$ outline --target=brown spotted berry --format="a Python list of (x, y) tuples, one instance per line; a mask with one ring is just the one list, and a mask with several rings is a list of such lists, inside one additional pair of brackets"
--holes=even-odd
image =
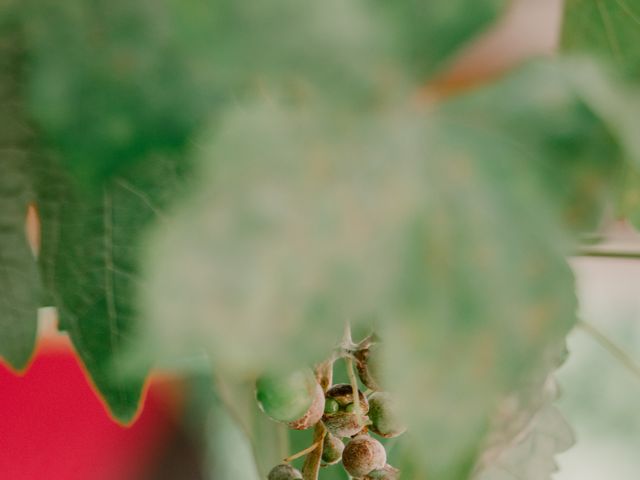
[(328, 431), (334, 435), (340, 437), (349, 437), (357, 434), (370, 422), (366, 415), (369, 409), (369, 405), (365, 396), (359, 391), (360, 415), (356, 414), (354, 406), (353, 390), (350, 384), (337, 384), (326, 392), (326, 402), (332, 405), (337, 404), (338, 410), (332, 408), (330, 413), (325, 411), (322, 420)]
[(386, 464), (386, 452), (382, 444), (378, 441), (367, 435), (359, 435), (351, 440), (345, 447), (342, 457), (342, 462), (345, 469), (350, 475), (357, 478), (361, 478), (376, 470), (384, 468)]
[(282, 464), (275, 467), (269, 472), (268, 476), (268, 480), (300, 480), (303, 478), (301, 472), (288, 464)]

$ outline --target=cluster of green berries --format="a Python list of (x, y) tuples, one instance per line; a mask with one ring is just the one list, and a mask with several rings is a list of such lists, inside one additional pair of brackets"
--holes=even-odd
[[(398, 480), (401, 472), (387, 464), (387, 456), (384, 446), (369, 433), (373, 433), (384, 438), (392, 438), (400, 435), (406, 430), (397, 416), (393, 399), (390, 394), (380, 390), (375, 352), (378, 344), (369, 338), (352, 348), (341, 350), (341, 355), (350, 358), (355, 364), (360, 380), (368, 389), (366, 394), (358, 390), (356, 401), (352, 384), (334, 384), (324, 391), (309, 368), (293, 372), (264, 375), (257, 381), (256, 395), (259, 406), (272, 419), (285, 423), (292, 429), (303, 430), (313, 427), (320, 422), (324, 425), (325, 433), (321, 448), (321, 463), (323, 467), (340, 463), (352, 478), (362, 480)], [(268, 480), (294, 480), (303, 478), (302, 473), (287, 462), (273, 468), (268, 475)]]

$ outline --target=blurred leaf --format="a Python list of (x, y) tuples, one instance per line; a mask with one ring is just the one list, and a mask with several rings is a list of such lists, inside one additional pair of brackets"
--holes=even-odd
[(640, 228), (640, 172), (634, 168), (626, 168), (621, 176), (619, 188), (618, 207), (616, 213), (619, 217), (626, 218), (636, 229)]
[(374, 0), (373, 2), (393, 29), (401, 54), (412, 71), (422, 81), (445, 67), (447, 61), (451, 60), (459, 50), (490, 26), (506, 9), (509, 3), (505, 0), (399, 0), (391, 2), (384, 0)]
[(14, 368), (20, 370), (25, 367), (34, 349), (37, 326), (37, 310), (39, 303), (40, 282), (35, 258), (28, 245), (26, 234), (26, 216), (29, 203), (34, 200), (31, 176), (31, 165), (33, 161), (32, 140), (33, 135), (24, 110), (22, 95), (24, 44), (18, 24), (4, 16), (0, 23), (0, 145), (0, 355)]
[(640, 1), (636, 0), (567, 0), (565, 7), (564, 22), (562, 38), (562, 45), (565, 51), (599, 55), (604, 58), (609, 59), (624, 73), (636, 81), (640, 72)]
[[(394, 282), (400, 290), (391, 308), (395, 321), (387, 325), (383, 335), (389, 345), (385, 364), (394, 390), (400, 393), (416, 439), (412, 450), (425, 452), (423, 467), (432, 477), (443, 479), (468, 478), (483, 437), (488, 433), (490, 415), (504, 396), (529, 386), (530, 379), (555, 366), (553, 353), (562, 351), (564, 338), (575, 322), (575, 300), (572, 274), (565, 262), (564, 240), (557, 216), (544, 191), (538, 187), (537, 173), (532, 163), (523, 160), (521, 149), (510, 137), (496, 137), (477, 127), (445, 122), (429, 131), (430, 153), (425, 179), (438, 179), (427, 183), (424, 214), (404, 229), (406, 241), (403, 270)], [(528, 153), (538, 160), (545, 151), (535, 150)]]
[(565, 221), (572, 228), (579, 231), (591, 231), (599, 225), (605, 208), (613, 200), (615, 185), (627, 159), (633, 160), (640, 152), (637, 146), (640, 130), (628, 107), (628, 96), (619, 94), (620, 84), (606, 75), (606, 71), (594, 63), (564, 60), (560, 62), (535, 62), (520, 69), (510, 76), (483, 89), (456, 98), (444, 108), (455, 122), (484, 131), (487, 136), (494, 136), (497, 141), (509, 143), (518, 150), (516, 157), (539, 175), (539, 182), (551, 201), (558, 206)]
[(379, 311), (379, 302), (388, 295), (388, 273), (393, 271), (399, 237), (407, 216), (417, 215), (415, 208), (424, 188), (417, 176), (421, 159), (413, 152), (420, 143), (421, 120), (417, 115), (361, 116), (331, 112), (316, 105), (298, 108), (259, 102), (231, 110), (218, 135), (201, 141), (199, 182), (193, 192), (151, 238), (144, 263), (151, 287), (143, 292), (150, 337), (159, 336), (163, 354), (205, 344), (217, 367), (226, 371), (255, 373), (256, 367), (277, 361), (317, 361), (327, 356), (340, 337), (345, 319)]
[[(312, 362), (326, 356), (340, 335), (346, 318), (358, 325), (373, 317), (388, 344), (386, 365), (412, 426), (418, 463), (411, 468), (441, 479), (466, 479), (474, 465), (493, 412), (504, 395), (541, 386), (564, 349), (564, 338), (576, 320), (573, 277), (564, 259), (569, 247), (551, 186), (571, 177), (543, 165), (552, 154), (557, 162), (582, 151), (578, 144), (594, 135), (594, 147), (617, 153), (616, 144), (596, 116), (575, 99), (569, 83), (545, 96), (533, 89), (524, 73), (504, 82), (500, 91), (505, 98), (494, 105), (486, 100), (497, 95), (484, 92), (438, 108), (431, 115), (392, 109), (351, 113), (309, 102), (295, 106), (275, 102), (251, 103), (229, 110), (217, 133), (201, 140), (199, 185), (151, 236), (144, 269), (150, 288), (142, 292), (148, 335), (157, 339), (160, 356), (205, 346), (219, 370), (235, 375), (252, 373), (274, 363)], [(537, 82), (552, 86), (562, 80), (561, 69), (541, 69)], [(530, 137), (522, 133), (527, 118), (536, 126)], [(567, 130), (568, 142), (557, 141), (559, 126)]]
[(213, 94), (202, 86), (203, 79), (189, 68), (186, 52), (179, 52), (172, 38), (166, 8), (162, 2), (142, 2), (68, 0), (62, 1), (36, 0), (24, 4), (23, 12), (30, 52), (30, 74), (29, 83), (30, 107), (49, 140), (60, 150), (62, 163), (78, 178), (77, 184), (84, 189), (96, 188), (98, 197), (101, 193), (101, 182), (132, 162), (139, 161), (151, 152), (174, 152), (184, 147), (189, 135), (209, 112), (214, 102)]
[(277, 0), (264, 5), (254, 2), (222, 0), (101, 1), (73, 0), (34, 0), (25, 11), (31, 53), (30, 106), (48, 137), (62, 153), (62, 160), (76, 176), (80, 187), (100, 191), (101, 181), (116, 173), (122, 167), (145, 158), (151, 151), (170, 154), (183, 150), (195, 130), (225, 102), (235, 101), (248, 90), (257, 91), (274, 80), (292, 95), (304, 96), (309, 81), (347, 99), (363, 97), (368, 85), (375, 84), (389, 60), (384, 54), (388, 42), (383, 30), (379, 31), (365, 9), (356, 1), (327, 0), (321, 4), (311, 1)]
[[(601, 71), (591, 65), (572, 62), (533, 63), (493, 86), (472, 92), (440, 106), (435, 113), (438, 122), (429, 133), (430, 169), (428, 188), (430, 209), (406, 236), (412, 244), (406, 256), (405, 301), (391, 309), (401, 320), (387, 327), (389, 377), (395, 380), (398, 391), (414, 393), (404, 395), (412, 423), (419, 428), (415, 443), (429, 455), (422, 468), (437, 478), (466, 478), (464, 458), (473, 458), (480, 438), (493, 435), (488, 413), (506, 397), (517, 400), (519, 414), (511, 418), (503, 435), (510, 441), (538, 408), (536, 399), (549, 372), (556, 368), (564, 352), (564, 338), (574, 323), (576, 306), (572, 275), (563, 258), (568, 253), (562, 223), (582, 230), (596, 224), (604, 207), (611, 198), (625, 159), (634, 154), (629, 117), (615, 111), (622, 97), (615, 96), (616, 83), (606, 83)], [(610, 97), (619, 102), (605, 105)]]
[(371, 88), (398, 75), (395, 69), (399, 67), (391, 57), (392, 49), (390, 32), (382, 21), (373, 14), (367, 4), (360, 0), (327, 0), (321, 3), (310, 0), (273, 0), (267, 4), (243, 0), (170, 0), (166, 3), (174, 19), (175, 38), (191, 54), (214, 70), (209, 87), (221, 91), (226, 98), (236, 101), (246, 94), (266, 94), (275, 86), (298, 100), (312, 93), (311, 87), (347, 102), (369, 97)]
[[(615, 214), (632, 219), (638, 216), (635, 198), (638, 194), (635, 178), (640, 167), (640, 126), (636, 120), (640, 109), (640, 92), (634, 84), (611, 71), (604, 63), (584, 60), (565, 59), (561, 63), (565, 72), (564, 79), (578, 95), (590, 112), (597, 117), (618, 145), (617, 152), (612, 149), (607, 154), (604, 142), (598, 148), (595, 143), (603, 140), (607, 137), (594, 131), (595, 137), (585, 141), (585, 145), (591, 145), (601, 157), (600, 163), (603, 175), (598, 186), (592, 181), (591, 200), (587, 197), (582, 199), (585, 204), (592, 204), (593, 214), (601, 209), (597, 205), (598, 196), (612, 205)], [(584, 177), (598, 162), (594, 163), (595, 155), (579, 155), (584, 173), (573, 176), (576, 180)], [(576, 184), (569, 191), (580, 185)], [(589, 194), (586, 189), (583, 193)]]
[(149, 224), (162, 218), (162, 209), (176, 192), (182, 175), (181, 163), (168, 158), (151, 157), (106, 184), (100, 197), (85, 197), (72, 188), (61, 170), (53, 163), (39, 171), (39, 198), (42, 215), (43, 231), (41, 261), (45, 282), (51, 291), (54, 304), (59, 310), (60, 328), (67, 331), (92, 380), (117, 419), (124, 422), (131, 420), (137, 409), (144, 380), (143, 375), (120, 377), (114, 371), (114, 363), (127, 353), (136, 332), (137, 313), (132, 300), (137, 291), (142, 288), (137, 272), (140, 253), (139, 237)]
[(568, 449), (575, 443), (573, 431), (558, 409), (553, 404), (556, 398), (555, 387), (551, 386), (546, 389), (544, 402), (539, 408), (522, 431), (512, 438), (510, 443), (490, 461), (476, 478), (480, 480), (550, 480), (553, 473), (557, 471), (555, 457)]

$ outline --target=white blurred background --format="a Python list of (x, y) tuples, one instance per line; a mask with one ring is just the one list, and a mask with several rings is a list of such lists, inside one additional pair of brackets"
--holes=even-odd
[[(577, 444), (569, 451), (558, 457), (560, 472), (554, 477), (558, 480), (632, 480), (640, 478), (640, 377), (636, 377), (582, 329), (576, 329), (569, 339), (570, 357), (558, 373), (562, 394), (559, 405), (576, 432)], [(573, 264), (577, 277), (581, 317), (595, 326), (633, 358), (640, 359), (640, 260), (584, 258), (574, 259)]]

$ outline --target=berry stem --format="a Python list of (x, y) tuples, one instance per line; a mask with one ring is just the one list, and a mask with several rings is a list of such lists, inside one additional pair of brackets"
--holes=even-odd
[(326, 430), (322, 422), (320, 422), (315, 426), (314, 435), (314, 445), (318, 445), (307, 455), (302, 470), (303, 480), (318, 480), (319, 470), (320, 469), (323, 446), (324, 439), (326, 435)]
[[(362, 414), (360, 402), (358, 384), (354, 369), (353, 360), (352, 355), (345, 356), (345, 361), (348, 377), (352, 388), (354, 411), (359, 424), (362, 424)], [(343, 345), (348, 346), (352, 349), (353, 343), (350, 322), (346, 322), (343, 341)]]
[(312, 444), (312, 445), (301, 451), (287, 457), (283, 459), (284, 464), (285, 463), (289, 463), (296, 459), (301, 457), (310, 453), (320, 446), (320, 444), (316, 442)]
[[(327, 432), (322, 422), (320, 420), (316, 425), (314, 431), (313, 448), (308, 454), (305, 460), (302, 470), (303, 480), (318, 480), (318, 478), (323, 450), (323, 443)], [(315, 370), (317, 380), (324, 393), (328, 390), (332, 384), (334, 356), (317, 366)]]

